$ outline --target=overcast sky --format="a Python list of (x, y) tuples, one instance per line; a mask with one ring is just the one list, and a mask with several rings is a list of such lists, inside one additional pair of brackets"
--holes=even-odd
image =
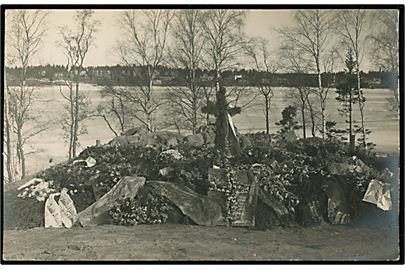
[[(100, 22), (96, 36), (95, 46), (89, 52), (85, 62), (85, 66), (109, 65), (122, 64), (119, 59), (114, 53), (113, 49), (120, 37), (121, 33), (117, 21), (121, 10), (95, 10), (95, 16)], [(246, 20), (245, 33), (251, 37), (265, 37), (270, 41), (271, 47), (275, 52), (280, 44), (279, 36), (275, 33), (275, 29), (283, 26), (290, 25), (293, 21), (294, 10), (250, 10), (247, 14)], [(43, 40), (41, 48), (32, 63), (35, 64), (66, 64), (66, 60), (62, 48), (58, 47), (57, 43), (60, 39), (59, 27), (66, 25), (74, 25), (73, 17), (75, 10), (51, 10), (47, 20), (47, 33)], [(363, 64), (363, 70), (374, 69), (365, 58)]]

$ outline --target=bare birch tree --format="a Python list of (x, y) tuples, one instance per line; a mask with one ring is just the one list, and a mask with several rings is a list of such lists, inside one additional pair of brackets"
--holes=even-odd
[(271, 53), (269, 47), (269, 41), (265, 39), (261, 38), (259, 39), (251, 39), (245, 46), (245, 51), (247, 55), (252, 61), (255, 68), (259, 74), (259, 78), (255, 78), (258, 80), (258, 89), (259, 93), (263, 96), (265, 105), (264, 111), (265, 117), (266, 133), (269, 134), (270, 132), (270, 116), (271, 100), (274, 96), (274, 92), (272, 88), (273, 79), (272, 75), (276, 72), (277, 68), (275, 64), (270, 62)]
[[(200, 79), (196, 72), (201, 67), (203, 54), (203, 49), (205, 45), (205, 37), (203, 36), (201, 24), (203, 17), (202, 11), (198, 10), (181, 10), (176, 13), (174, 21), (173, 32), (174, 41), (173, 48), (170, 53), (171, 64), (177, 67), (183, 68), (187, 71), (186, 86), (181, 86), (171, 87), (168, 95), (171, 106), (172, 114), (183, 117), (183, 126), (188, 129), (194, 134), (197, 130), (198, 125), (202, 122), (201, 108), (204, 104), (204, 94)], [(176, 126), (179, 128), (180, 119), (174, 118), (177, 122)]]
[[(30, 138), (45, 130), (44, 125), (36, 125), (32, 128), (27, 130), (25, 125), (30, 121), (35, 121), (35, 116), (32, 111), (33, 95), (35, 88), (27, 83), (27, 69), (33, 58), (37, 53), (41, 42), (45, 34), (44, 22), (48, 14), (40, 10), (14, 10), (7, 14), (10, 18), (9, 22), (10, 27), (7, 32), (7, 53), (12, 55), (14, 63), (18, 65), (21, 71), (16, 81), (16, 86), (11, 86), (6, 82), (7, 85), (5, 89), (6, 95), (5, 105), (6, 113), (6, 122), (7, 166), (9, 181), (16, 181), (16, 171), (21, 171), (21, 179), (26, 175), (26, 154), (24, 150), (24, 146)], [(19, 168), (17, 169), (13, 161), (14, 156), (16, 152)], [(13, 132), (16, 136), (15, 151), (14, 153), (14, 143)]]
[[(293, 83), (295, 89), (287, 97), (292, 100), (293, 103), (298, 103), (297, 105), (300, 109), (302, 126), (303, 132), (303, 138), (307, 137), (306, 133), (307, 123), (306, 124), (307, 118), (307, 112), (309, 112), (309, 118), (311, 122), (311, 133), (314, 138), (316, 136), (317, 120), (316, 109), (311, 95), (313, 92), (308, 85), (299, 78)], [(305, 53), (300, 49), (289, 45), (285, 45), (280, 50), (282, 63), (285, 69), (290, 72), (297, 74), (298, 77), (300, 73), (303, 74), (309, 69), (311, 64), (309, 60), (305, 58)]]
[(134, 115), (138, 121), (150, 131), (153, 131), (157, 128), (154, 122), (156, 113), (159, 107), (166, 103), (165, 100), (154, 96), (153, 90), (158, 68), (164, 61), (164, 57), (167, 49), (169, 30), (170, 24), (174, 16), (173, 10), (146, 10), (142, 11), (130, 10), (123, 11), (119, 19), (119, 23), (128, 39), (119, 41), (118, 52), (123, 62), (131, 66), (135, 64), (142, 67), (146, 67), (146, 72), (137, 75), (145, 80), (139, 82), (137, 86), (125, 92), (127, 99), (134, 104), (137, 108), (138, 113)]
[(368, 35), (368, 37), (371, 41), (372, 46), (371, 55), (375, 64), (383, 70), (391, 73), (392, 81), (390, 87), (393, 93), (393, 109), (399, 111), (400, 97), (398, 84), (399, 76), (399, 52), (398, 48), (399, 42), (399, 26), (398, 28), (399, 15), (398, 10), (393, 10), (377, 9), (372, 14), (373, 19), (370, 23), (376, 31)]
[(7, 178), (2, 179), (5, 182), (13, 182), (16, 180), (18, 173), (17, 158), (15, 154), (14, 122), (13, 117), (10, 110), (10, 89), (8, 85), (7, 70), (7, 66), (13, 65), (15, 61), (15, 56), (8, 51), (11, 49), (9, 39), (12, 32), (6, 30), (5, 63), (4, 74), (4, 124), (3, 128), (5, 136), (4, 139), (3, 146), (6, 145), (6, 152), (3, 151), (3, 161), (5, 165), (7, 173)]
[(214, 10), (205, 11), (202, 25), (206, 39), (206, 43), (207, 64), (209, 68), (215, 70), (215, 82), (216, 92), (218, 92), (220, 87), (221, 72), (226, 69), (230, 69), (238, 65), (238, 58), (243, 50), (244, 39), (242, 33), (242, 28), (244, 24), (245, 15), (244, 11), (228, 9), (212, 9)]
[(108, 127), (115, 136), (119, 136), (121, 134), (127, 129), (132, 127), (133, 111), (131, 107), (131, 103), (127, 101), (125, 93), (127, 92), (127, 86), (117, 86), (107, 85), (102, 89), (101, 93), (102, 97), (106, 99), (106, 103), (99, 104), (94, 115), (102, 118)]
[(348, 9), (337, 11), (337, 16), (339, 19), (339, 24), (336, 25), (336, 29), (342, 39), (342, 44), (347, 50), (352, 50), (354, 55), (355, 61), (355, 71), (357, 79), (358, 100), (358, 104), (361, 120), (361, 131), (362, 137), (360, 138), (362, 143), (363, 147), (367, 147), (367, 131), (365, 127), (365, 122), (364, 109), (366, 98), (365, 100), (364, 94), (361, 88), (360, 72), (360, 68), (364, 55), (365, 44), (364, 43), (366, 38), (365, 33), (364, 27), (366, 22), (366, 10), (362, 9)]
[(284, 39), (286, 44), (287, 43), (294, 47), (298, 48), (303, 52), (309, 55), (312, 59), (312, 66), (316, 73), (318, 78), (318, 87), (317, 96), (319, 97), (321, 112), (322, 134), (324, 138), (326, 129), (325, 131), (326, 118), (325, 113), (327, 104), (326, 103), (329, 89), (323, 87), (321, 74), (322, 60), (324, 56), (324, 53), (328, 46), (328, 43), (331, 37), (333, 23), (334, 21), (334, 17), (332, 12), (328, 10), (310, 9), (306, 10), (300, 10), (296, 12), (294, 19), (295, 23), (295, 27), (283, 28), (278, 31)]
[(95, 35), (99, 22), (94, 17), (94, 10), (78, 10), (74, 17), (76, 24), (74, 29), (70, 29), (66, 26), (60, 29), (62, 40), (59, 44), (63, 47), (67, 60), (68, 79), (64, 80), (70, 94), (65, 95), (62, 90), (60, 91), (63, 97), (68, 103), (65, 107), (67, 114), (62, 120), (62, 127), (66, 132), (69, 142), (69, 148), (68, 155), (69, 159), (75, 158), (77, 154), (78, 138), (85, 130), (81, 122), (88, 117), (87, 109), (88, 100), (83, 93), (80, 92), (80, 78), (83, 71), (86, 57), (95, 39)]

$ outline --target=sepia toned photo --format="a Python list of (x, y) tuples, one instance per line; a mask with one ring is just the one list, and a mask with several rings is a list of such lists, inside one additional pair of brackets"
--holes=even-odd
[(370, 8), (363, 6), (294, 7), (260, 6), (255, 7), (219, 6), (210, 10), (202, 6), (174, 6), (170, 9), (150, 6), (82, 6), (3, 6), (2, 11), (3, 68), (2, 81), (3, 152), (2, 213), (2, 264), (40, 262), (114, 261), (141, 262), (253, 262), (332, 261), (404, 263), (400, 248), (403, 241), (400, 206), (400, 106), (403, 93), (400, 71), (400, 41), (403, 36), (403, 6), (385, 6)]

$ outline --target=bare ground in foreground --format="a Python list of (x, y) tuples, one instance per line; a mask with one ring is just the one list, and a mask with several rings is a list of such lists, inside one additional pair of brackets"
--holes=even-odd
[(280, 228), (266, 231), (252, 230), (244, 228), (208, 227), (185, 225), (164, 224), (166, 225), (144, 225), (129, 227), (108, 225), (85, 228), (61, 229), (52, 229), (36, 228), (28, 230), (4, 230), (3, 247), (3, 260), (10, 260), (155, 260), (362, 260), (395, 260), (398, 256), (398, 230), (391, 226), (376, 229), (326, 225), (309, 228), (296, 227), (288, 228)]

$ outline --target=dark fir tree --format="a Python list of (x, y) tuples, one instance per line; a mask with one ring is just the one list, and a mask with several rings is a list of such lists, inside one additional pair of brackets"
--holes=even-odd
[(289, 106), (285, 108), (282, 112), (282, 119), (278, 122), (275, 124), (277, 125), (281, 127), (281, 128), (278, 132), (283, 138), (285, 135), (294, 131), (301, 128), (301, 127), (296, 120), (297, 112), (297, 111), (296, 107), (289, 105)]
[(336, 100), (341, 103), (341, 108), (338, 108), (339, 113), (347, 117), (348, 118), (344, 121), (348, 124), (348, 128), (340, 131), (341, 139), (345, 141), (349, 140), (353, 148), (354, 144), (354, 140), (352, 139), (355, 133), (353, 129), (355, 122), (353, 118), (353, 104), (355, 104), (358, 98), (359, 93), (357, 88), (357, 84), (355, 70), (356, 61), (353, 54), (352, 50), (349, 50), (346, 56), (345, 63), (345, 74), (338, 83), (336, 87), (336, 91), (337, 95)]

